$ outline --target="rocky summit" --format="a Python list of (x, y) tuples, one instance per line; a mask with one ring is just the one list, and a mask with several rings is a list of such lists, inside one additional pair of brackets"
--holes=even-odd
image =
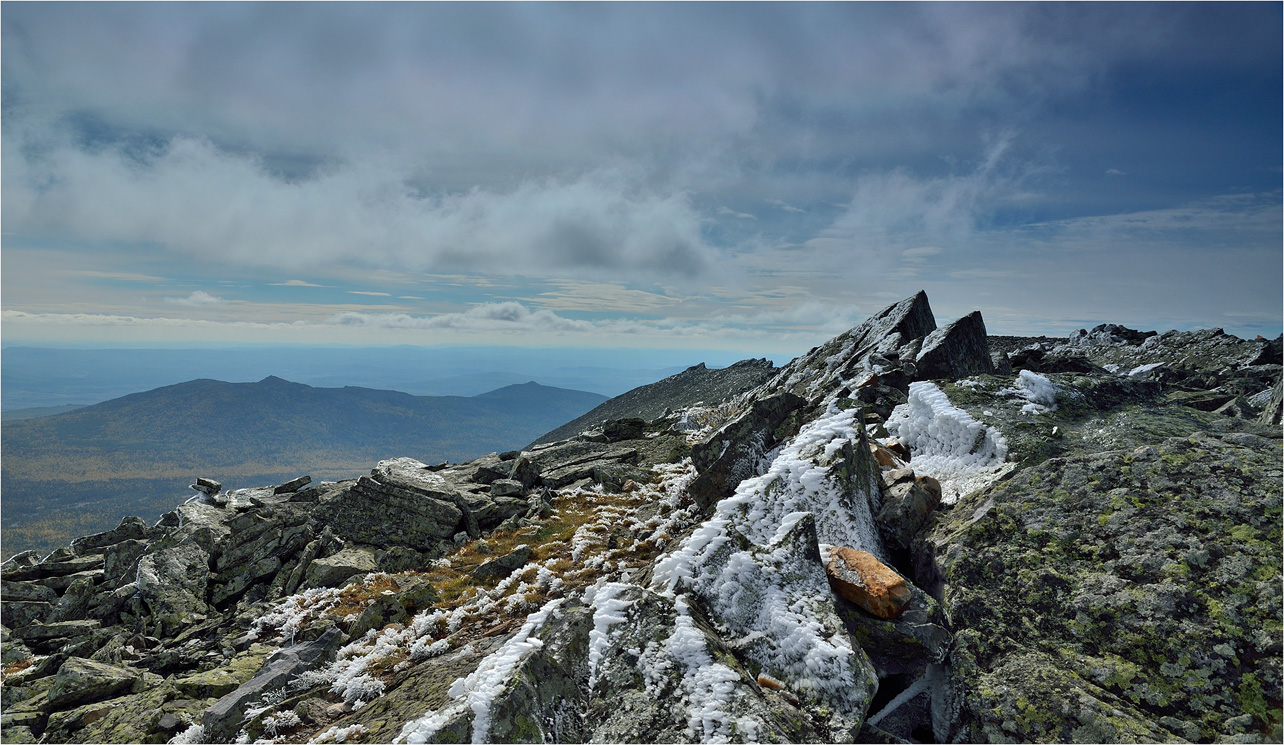
[(988, 336), (980, 311), (940, 327), (921, 292), (778, 369), (755, 361), (718, 376), (694, 368), (529, 447), (464, 463), (426, 464), (391, 453), (361, 479), (224, 490), (220, 474), (200, 474), (194, 497), (151, 525), (135, 517), (43, 557), (22, 553), (3, 563), (4, 742), (1025, 742), (1281, 742), (1281, 340), (1242, 340), (1217, 330), (1155, 334), (1107, 324), (1059, 339)]

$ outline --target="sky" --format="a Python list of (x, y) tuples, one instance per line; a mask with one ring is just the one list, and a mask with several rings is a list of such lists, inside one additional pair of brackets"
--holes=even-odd
[(1220, 327), (1244, 337), (1279, 335), (1283, 312), (1281, 3), (855, 4), (5, 3), (1, 8), (0, 340), (7, 344), (475, 344), (744, 350), (753, 354), (798, 354), (923, 288), (941, 324), (980, 308), (991, 334), (1059, 334), (1109, 321), (1144, 329)]

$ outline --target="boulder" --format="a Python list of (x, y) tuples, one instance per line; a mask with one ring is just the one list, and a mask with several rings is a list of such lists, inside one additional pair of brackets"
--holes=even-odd
[(153, 546), (154, 552), (145, 555), (139, 560), (136, 580), (137, 596), (146, 610), (145, 626), (161, 636), (173, 635), (183, 627), (204, 621), (209, 610), (205, 601), (209, 577), (209, 554), (192, 540), (184, 540), (176, 545), (160, 547)]
[[(54, 603), (46, 601), (10, 600), (6, 598), (0, 606), (0, 621), (7, 627), (19, 629), (48, 620), (53, 611)], [(57, 599), (56, 592), (53, 598)]]
[(311, 475), (304, 475), (279, 485), (274, 488), (273, 493), (277, 495), (297, 492), (312, 482)]
[(21, 574), (39, 563), (39, 553), (35, 550), (28, 550), (14, 555), (0, 564), (0, 578), (5, 580), (18, 579)]
[(1258, 631), (1280, 628), (1282, 619), (1279, 529), (1281, 521), (1281, 441), (1234, 432), (1219, 436), (1198, 432), (1133, 448), (1048, 459), (961, 499), (925, 536), (956, 635), (952, 660), (961, 709), (961, 741), (1153, 741), (1181, 739), (1211, 742), (1239, 735), (1226, 720), (1249, 712), (1260, 732), (1275, 726), (1269, 702), (1280, 699), (1281, 663), (1279, 634)]
[(301, 589), (324, 587), (338, 587), (353, 576), (369, 574), (378, 570), (378, 551), (372, 547), (354, 546), (345, 548), (330, 556), (313, 560), (307, 567)]
[(353, 623), (348, 632), (349, 637), (353, 639), (359, 639), (371, 630), (381, 631), (390, 623), (404, 623), (409, 617), (406, 609), (399, 601), (398, 596), (390, 590), (378, 597), (366, 607)]
[(596, 443), (580, 439), (575, 439), (535, 449), (529, 455), (531, 462), (540, 471), (542, 484), (549, 489), (559, 489), (583, 480), (591, 480), (594, 469), (604, 465), (620, 464), (637, 465), (642, 458), (636, 443)]
[(88, 634), (102, 626), (98, 620), (73, 620), (46, 624), (34, 623), (14, 630), (13, 634), (20, 639), (30, 642), (46, 642), (54, 640), (62, 640)]
[(392, 547), (384, 552), (379, 558), (377, 564), (379, 572), (395, 573), (422, 568), (427, 562), (421, 553), (404, 547)]
[(893, 675), (906, 675), (914, 677), (925, 672), (928, 666), (944, 662), (948, 655), (952, 638), (948, 630), (949, 622), (941, 606), (936, 600), (913, 584), (907, 584), (911, 597), (898, 617), (887, 619), (874, 615), (840, 595), (836, 601), (836, 609), (851, 637), (866, 653), (876, 669), (880, 679)]
[(511, 472), (509, 478), (520, 482), (524, 489), (529, 489), (540, 483), (540, 473), (538, 468), (529, 457), (523, 455), (518, 457), (514, 460)]
[(69, 657), (60, 666), (53, 685), (48, 694), (48, 704), (51, 709), (59, 709), (110, 698), (131, 687), (140, 676), (138, 671), (78, 657)]
[(529, 545), (523, 544), (518, 546), (506, 555), (486, 562), (477, 567), (472, 574), (473, 578), (479, 581), (485, 581), (501, 579), (509, 575), (526, 564), (533, 552)]
[(195, 484), (190, 485), (191, 488), (210, 496), (217, 495), (222, 489), (222, 483), (206, 477), (198, 477)]
[(4, 579), (23, 581), (63, 577), (74, 574), (99, 569), (103, 566), (103, 556), (99, 554), (92, 554), (84, 556), (72, 556), (61, 559), (56, 552), (45, 560), (36, 564), (15, 568), (5, 575)]
[(281, 688), (304, 672), (319, 668), (331, 659), (344, 637), (337, 628), (331, 628), (318, 639), (285, 648), (272, 655), (254, 677), (221, 698), (203, 714), (201, 722), (206, 740), (210, 742), (225, 742), (230, 740), (241, 727), (246, 711), (266, 694)]
[[(58, 601), (58, 594), (50, 588), (37, 582), (9, 581), (0, 581), (0, 599), (6, 602), (13, 601), (36, 601), (50, 603)], [(15, 625), (6, 622), (5, 625), (11, 628)]]
[(1273, 426), (1280, 426), (1284, 415), (1284, 382), (1277, 381), (1267, 402), (1258, 418), (1260, 422)]
[(687, 489), (701, 509), (707, 511), (720, 500), (730, 495), (742, 480), (756, 475), (760, 459), (783, 440), (796, 432), (795, 414), (806, 404), (804, 399), (794, 394), (785, 392), (755, 401), (748, 410), (693, 447), (692, 460), (699, 473)]
[(250, 648), (235, 657), (225, 665), (178, 678), (174, 683), (180, 695), (202, 700), (213, 698), (220, 698), (235, 690), (252, 678), (263, 665), (266, 659), (273, 651), (269, 646), (254, 643)]
[[(460, 497), (440, 475), (425, 468), (422, 463), (405, 457), (381, 462), (373, 472), (377, 477), (363, 477), (346, 491), (328, 495), (317, 503), (313, 516), (331, 527), (338, 536), (357, 542), (381, 545), (401, 545), (421, 551), (435, 550), (442, 539), (448, 539), (459, 531), (464, 518)], [(396, 521), (388, 520), (389, 515), (397, 515)]]
[(985, 326), (980, 311), (975, 311), (946, 326), (933, 331), (924, 338), (922, 346), (915, 359), (916, 371), (915, 378), (919, 380), (946, 379), (953, 380), (979, 374), (988, 374), (994, 372)]
[(608, 442), (616, 442), (641, 438), (645, 433), (647, 424), (645, 420), (640, 418), (627, 418), (605, 421), (602, 425), (602, 432)]
[(70, 585), (59, 600), (49, 618), (54, 622), (77, 620), (81, 620), (85, 618), (90, 607), (102, 593), (93, 577), (84, 577)]
[(331, 555), (341, 548), (341, 543), (334, 535), (330, 528), (326, 526), (318, 537), (307, 544), (301, 552), (294, 566), (282, 587), (282, 594), (291, 595), (295, 593), (303, 582), (310, 565), (317, 557)]
[(524, 492), (523, 484), (519, 481), (504, 478), (506, 479), (497, 479), (490, 484), (492, 496), (499, 497), (519, 496)]
[(139, 743), (167, 741), (170, 735), (157, 729), (163, 715), (165, 702), (175, 694), (173, 685), (145, 672), (133, 689), (139, 692), (79, 708), (60, 717), (60, 724), (78, 728), (69, 733), (65, 729), (55, 732), (53, 728), (54, 720), (51, 716), (50, 731), (46, 733), (46, 741), (63, 741), (93, 743)]
[(148, 545), (147, 541), (136, 539), (126, 539), (104, 548), (104, 555), (103, 578), (106, 585), (114, 587), (127, 582), (133, 581), (136, 575), (138, 561), (146, 552)]
[(826, 569), (829, 582), (836, 593), (876, 616), (886, 619), (894, 619), (902, 612), (912, 596), (909, 584), (900, 575), (867, 552), (844, 547), (838, 547), (832, 550)]
[(71, 544), (72, 551), (78, 555), (93, 553), (127, 540), (139, 540), (146, 539), (150, 531), (147, 525), (139, 516), (128, 516), (123, 518), (117, 528), (104, 532), (75, 539)]
[[(928, 523), (932, 513), (941, 502), (942, 494), (940, 483), (934, 478), (926, 476), (916, 477), (911, 470), (907, 478), (901, 477), (883, 491), (882, 502), (883, 506), (876, 519), (885, 544), (902, 549), (909, 549), (913, 541)], [(899, 469), (888, 473), (904, 474), (908, 469)]]

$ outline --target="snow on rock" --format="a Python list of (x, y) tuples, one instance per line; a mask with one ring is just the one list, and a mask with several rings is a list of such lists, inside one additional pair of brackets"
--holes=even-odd
[(1127, 377), (1136, 377), (1163, 366), (1165, 363), (1161, 361), (1153, 363), (1140, 365), (1133, 368), (1127, 372)]
[(594, 589), (591, 594), (586, 592), (585, 602), (594, 606), (593, 628), (590, 632), (588, 657), (589, 669), (588, 687), (591, 692), (596, 683), (598, 667), (611, 638), (610, 631), (612, 626), (622, 623), (626, 620), (624, 613), (634, 601), (620, 597), (621, 592), (627, 589), (631, 585), (615, 582), (607, 584), (600, 589)]
[[(651, 587), (676, 601), (679, 611), (671, 647), (677, 660), (691, 669), (698, 652), (682, 657), (684, 593), (691, 593), (701, 601), (724, 638), (739, 638), (741, 652), (817, 707), (828, 707), (835, 736), (853, 735), (876, 686), (874, 671), (863, 651), (853, 648), (840, 622), (819, 556), (818, 542), (854, 547), (886, 557), (872, 516), (878, 508), (878, 470), (871, 458), (856, 410), (834, 410), (808, 424), (780, 451), (764, 475), (742, 481), (734, 495), (717, 503), (714, 516), (695, 530), (678, 549), (656, 562)], [(717, 667), (705, 665), (684, 678), (693, 722), (691, 736), (716, 742), (729, 734), (732, 718), (720, 716), (719, 697), (732, 684)], [(747, 723), (737, 719), (736, 732), (747, 737)]]
[[(936, 477), (942, 486), (942, 502), (952, 504), (961, 496), (992, 481), (1004, 472), (1008, 446), (1000, 432), (977, 421), (968, 413), (952, 405), (944, 393), (935, 384), (928, 382), (915, 382), (910, 385), (908, 401), (894, 409), (885, 426), (889, 433), (897, 437), (911, 450), (911, 464), (916, 474)], [(1032, 373), (1033, 377), (1047, 379)]]
[(694, 741), (705, 743), (730, 743), (733, 734), (739, 733), (750, 741), (754, 741), (758, 723), (749, 718), (738, 718), (727, 712), (732, 703), (740, 680), (739, 675), (724, 664), (712, 662), (703, 633), (694, 626), (686, 598), (680, 597), (675, 600), (676, 615), (673, 634), (665, 642), (665, 652), (682, 667), (682, 687), (688, 706), (688, 723), (686, 735)]
[(542, 647), (544, 642), (533, 635), (547, 622), (550, 615), (564, 600), (559, 598), (548, 602), (538, 611), (529, 615), (519, 631), (494, 652), (487, 656), (471, 674), (452, 683), (448, 694), (456, 700), (442, 710), (430, 713), (405, 725), (394, 742), (424, 743), (446, 724), (465, 710), (471, 709), (473, 714), (472, 731), (472, 743), (488, 742), (490, 727), (490, 708), (494, 700), (506, 687), (515, 669), (528, 654)]
[(1056, 410), (1057, 387), (1046, 376), (1027, 370), (1021, 370), (1016, 379), (1014, 388), (1000, 390), (998, 394), (1011, 393), (1025, 399), (1028, 403), (1021, 409), (1022, 413), (1031, 414), (1047, 413)]

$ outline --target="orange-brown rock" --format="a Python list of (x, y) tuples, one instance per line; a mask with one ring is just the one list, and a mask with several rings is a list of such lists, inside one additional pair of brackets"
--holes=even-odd
[(903, 468), (906, 464), (890, 450), (875, 442), (870, 442), (869, 447), (871, 452), (881, 468)]
[(778, 691), (783, 690), (785, 687), (783, 683), (777, 679), (765, 673), (763, 673), (758, 676), (757, 681), (760, 687)]
[(844, 547), (833, 548), (826, 570), (831, 588), (840, 595), (876, 616), (886, 619), (893, 619), (901, 613), (911, 598), (911, 591), (905, 579), (867, 552)]
[(884, 442), (886, 446), (892, 453), (905, 460), (909, 460), (911, 456), (909, 449), (898, 437), (891, 437)]
[(871, 371), (868, 371), (860, 377), (854, 387), (857, 390), (878, 384), (879, 380), (878, 374)]

